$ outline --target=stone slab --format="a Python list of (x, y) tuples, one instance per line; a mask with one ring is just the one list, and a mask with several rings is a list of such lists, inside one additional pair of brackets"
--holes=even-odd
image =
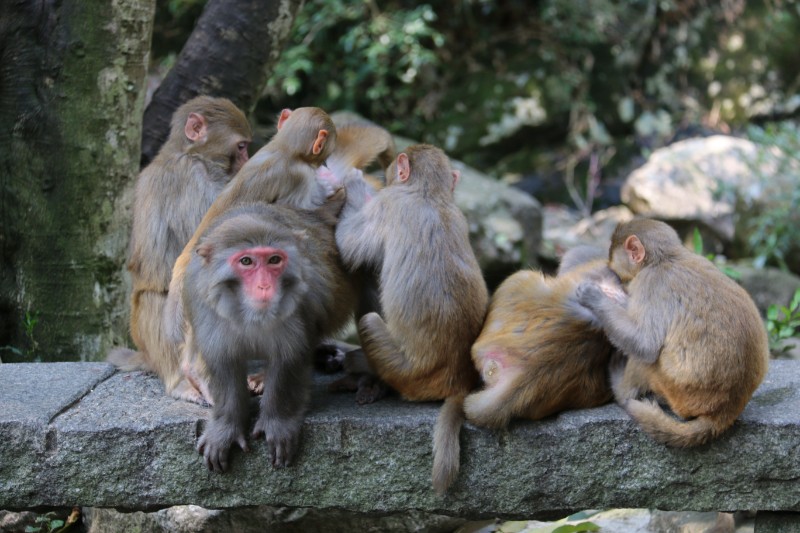
[[(736, 425), (716, 442), (691, 450), (670, 449), (650, 441), (616, 405), (564, 413), (540, 422), (516, 421), (508, 431), (494, 432), (466, 425), (462, 433), (462, 472), (452, 490), (441, 498), (430, 489), (432, 429), (441, 403), (414, 404), (392, 398), (367, 406), (357, 406), (352, 395), (327, 393), (328, 377), (318, 376), (299, 454), (293, 467), (275, 470), (267, 463), (262, 443), (253, 443), (251, 453), (234, 452), (231, 471), (223, 475), (207, 472), (194, 448), (209, 409), (166, 397), (158, 380), (141, 372), (111, 374), (94, 364), (0, 365), (0, 408), (10, 404), (16, 390), (30, 407), (0, 410), (0, 509), (71, 506), (112, 507), (129, 510), (150, 510), (181, 504), (220, 508), (260, 505), (346, 509), (359, 512), (388, 513), (410, 509), (464, 517), (510, 517), (565, 516), (576, 509), (657, 508), (670, 510), (725, 511), (739, 510), (800, 511), (800, 361), (773, 361), (768, 375)], [(71, 402), (56, 400), (67, 395), (64, 388), (41, 385), (67, 372), (87, 375), (88, 391)], [(6, 431), (25, 412), (26, 431)], [(68, 386), (70, 399), (81, 388)], [(25, 396), (34, 389), (42, 398)], [(93, 383), (99, 374), (109, 377)]]

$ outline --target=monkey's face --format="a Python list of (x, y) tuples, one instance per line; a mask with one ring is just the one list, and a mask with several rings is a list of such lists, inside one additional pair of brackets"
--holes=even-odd
[(243, 303), (254, 310), (259, 311), (268, 307), (274, 299), (280, 287), (280, 278), (286, 267), (288, 259), (286, 252), (280, 249), (267, 246), (261, 246), (242, 249), (228, 257), (228, 264), (239, 280), (243, 297)]

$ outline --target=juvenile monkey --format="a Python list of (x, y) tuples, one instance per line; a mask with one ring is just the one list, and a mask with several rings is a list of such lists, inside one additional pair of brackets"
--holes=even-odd
[(336, 249), (333, 230), (338, 212), (345, 199), (341, 190), (322, 207), (313, 212), (279, 205), (254, 204), (232, 209), (215, 219), (199, 238), (186, 271), (182, 294), (187, 321), (191, 325), (185, 347), (204, 361), (208, 368), (208, 385), (214, 401), (212, 416), (198, 443), (198, 449), (211, 471), (227, 471), (229, 451), (234, 442), (247, 451), (248, 393), (246, 378), (247, 359), (264, 359), (265, 374), (259, 415), (252, 436), (265, 436), (271, 463), (277, 467), (288, 465), (294, 455), (308, 401), (313, 348), (323, 336), (335, 333), (349, 317), (352, 310), (353, 291)]
[[(323, 204), (327, 195), (326, 189), (317, 179), (316, 171), (332, 151), (336, 136), (335, 127), (326, 113), (319, 108), (307, 107), (293, 110), (283, 109), (278, 120), (278, 130), (274, 137), (251, 158), (212, 204), (174, 264), (166, 309), (165, 324), (173, 350), (177, 350), (184, 339), (184, 323), (180, 298), (186, 268), (192, 256), (198, 239), (215, 220), (231, 208), (261, 202), (282, 204), (297, 208), (313, 208)], [(198, 397), (208, 403), (214, 403), (208, 392), (206, 370), (201, 360), (185, 352), (180, 365), (183, 373), (198, 392)]]
[(454, 203), (453, 191), (460, 175), (451, 169), (448, 157), (439, 149), (429, 145), (415, 145), (400, 154), (387, 170), (385, 187), (369, 201), (365, 200), (367, 185), (360, 176), (349, 176), (345, 183), (348, 197), (335, 235), (344, 262), (348, 268), (372, 268), (379, 272), (380, 305), (382, 314), (368, 313), (358, 321), (358, 333), (371, 370), (409, 401), (446, 400), (434, 430), (433, 486), (441, 493), (454, 481), (459, 465), (459, 433), (463, 418), (462, 403), (465, 396), (477, 383), (478, 377), (469, 357), (469, 349), (480, 331), (488, 304), (488, 292), (475, 256), (470, 246), (466, 219)]
[(248, 160), (247, 150), (252, 135), (250, 126), (244, 114), (228, 99), (199, 96), (183, 104), (172, 116), (170, 136), (155, 159), (141, 172), (136, 185), (128, 268), (132, 277), (130, 332), (138, 351), (118, 347), (109, 354), (109, 360), (124, 370), (143, 369), (155, 372), (164, 382), (167, 392), (178, 398), (197, 400), (197, 391), (183, 379), (179, 367), (180, 355), (177, 347), (166, 339), (162, 321), (173, 264), (211, 204), (230, 180)]
[(484, 388), (467, 396), (463, 405), (467, 420), (477, 425), (497, 429), (505, 427), (515, 417), (537, 420), (568, 409), (588, 408), (604, 404), (613, 398), (608, 381), (608, 367), (612, 349), (594, 315), (577, 301), (576, 289), (583, 280), (592, 279), (602, 284), (608, 294), (622, 301), (626, 298), (615, 274), (610, 271), (599, 248), (582, 247), (572, 250), (564, 256), (557, 277), (548, 277), (540, 272), (529, 270), (514, 273), (499, 286), (492, 297), (483, 330), (472, 348), (472, 358), (483, 379)]
[[(718, 436), (734, 423), (765, 375), (769, 357), (767, 336), (758, 311), (749, 295), (708, 260), (686, 249), (673, 229), (661, 221), (639, 219), (618, 225), (613, 234), (609, 254), (609, 265), (626, 287), (630, 299), (622, 304), (610, 298), (592, 281), (584, 281), (578, 289), (578, 301), (594, 312), (612, 344), (628, 358), (623, 367), (612, 369), (612, 387), (616, 399), (647, 433), (660, 442), (679, 447), (700, 445)], [(638, 398), (649, 391), (664, 400), (679, 419), (666, 413), (657, 403)]]

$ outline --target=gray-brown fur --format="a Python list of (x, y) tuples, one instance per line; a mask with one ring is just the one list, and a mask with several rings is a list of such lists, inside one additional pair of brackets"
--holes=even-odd
[(483, 323), (488, 302), (488, 292), (475, 256), (470, 246), (466, 219), (454, 203), (453, 190), (457, 177), (443, 151), (428, 145), (415, 145), (402, 152), (387, 170), (387, 186), (367, 201), (367, 186), (360, 177), (346, 179), (348, 198), (335, 237), (347, 268), (371, 268), (379, 272), (379, 282), (381, 314), (369, 313), (360, 319), (358, 326), (359, 335), (370, 366), (378, 376), (408, 400), (425, 401), (457, 397), (444, 406), (435, 430), (433, 484), (441, 493), (453, 482), (458, 470), (458, 435), (463, 417), (460, 399), (476, 385), (478, 376), (469, 358), (469, 350)]
[[(235, 443), (246, 450), (247, 409), (249, 393), (247, 388), (246, 363), (248, 359), (262, 359), (265, 365), (264, 389), (259, 412), (252, 434), (265, 436), (270, 460), (274, 466), (287, 466), (295, 453), (308, 400), (313, 349), (324, 336), (334, 334), (349, 317), (353, 306), (353, 291), (336, 249), (333, 229), (344, 194), (340, 192), (317, 211), (298, 210), (278, 205), (256, 204), (230, 210), (216, 219), (198, 241), (197, 249), (212, 250), (204, 256), (194, 254), (187, 268), (182, 295), (187, 321), (191, 326), (186, 348), (204, 361), (208, 368), (208, 384), (214, 403), (212, 415), (197, 445), (210, 469), (221, 472), (227, 470), (229, 449)], [(287, 253), (287, 267), (280, 277), (280, 287), (267, 309), (259, 310), (249, 307), (241, 294), (241, 283), (226, 261), (239, 250), (259, 246), (278, 248)]]
[[(173, 116), (170, 136), (155, 159), (141, 172), (136, 185), (128, 268), (131, 274), (133, 286), (131, 301), (131, 335), (138, 349), (116, 348), (108, 358), (123, 370), (146, 369), (156, 372), (163, 381), (168, 392), (178, 397), (197, 400), (197, 393), (182, 378), (179, 368), (179, 352), (165, 337), (162, 320), (173, 264), (191, 237), (206, 211), (247, 158), (247, 149), (252, 133), (245, 115), (228, 99), (199, 96), (182, 105)], [(197, 127), (190, 132), (196, 139), (187, 135), (191, 123)]]
[[(764, 377), (768, 363), (768, 346), (766, 332), (757, 308), (748, 294), (707, 259), (691, 252), (683, 246), (675, 231), (663, 222), (639, 219), (618, 226), (612, 237), (609, 266), (622, 278), (629, 296), (628, 304), (622, 305), (607, 297), (594, 282), (586, 282), (579, 287), (579, 302), (595, 312), (610, 340), (627, 358), (627, 362), (612, 371), (612, 384), (617, 400), (642, 426), (645, 431), (658, 440), (674, 446), (694, 446), (713, 439), (732, 425)], [(681, 420), (667, 414), (655, 403), (638, 399), (641, 395), (651, 391), (663, 399)]]

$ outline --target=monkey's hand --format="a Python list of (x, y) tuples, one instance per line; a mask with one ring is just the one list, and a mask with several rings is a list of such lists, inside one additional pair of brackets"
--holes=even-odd
[(347, 194), (347, 204), (348, 208), (359, 209), (369, 201), (374, 191), (364, 177), (362, 172), (357, 169), (353, 169), (347, 175), (344, 180), (344, 184)]
[(302, 416), (297, 418), (281, 419), (271, 417), (259, 416), (252, 433), (253, 438), (264, 437), (266, 441), (268, 457), (272, 465), (277, 468), (289, 466), (296, 451), (299, 440), (302, 423)]
[(227, 423), (217, 419), (209, 421), (197, 444), (197, 450), (204, 458), (204, 463), (208, 469), (217, 472), (224, 472), (228, 470), (228, 458), (230, 449), (235, 442), (244, 451), (249, 451), (245, 434), (242, 428), (237, 428), (235, 424)]
[(596, 310), (601, 307), (606, 296), (603, 290), (598, 283), (591, 281), (583, 281), (578, 286), (575, 291), (576, 298), (579, 303), (590, 310)]

